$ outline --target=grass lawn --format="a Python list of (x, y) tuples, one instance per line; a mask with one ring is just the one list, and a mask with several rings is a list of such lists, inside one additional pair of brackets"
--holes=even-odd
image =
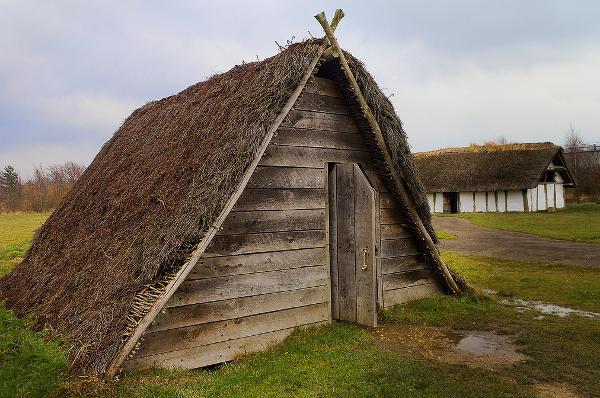
[(439, 239), (451, 240), (456, 238), (456, 236), (454, 233), (447, 231), (439, 229), (436, 229), (435, 233)]
[[(254, 354), (225, 365), (206, 370), (159, 370), (125, 373), (115, 380), (82, 379), (68, 373), (66, 356), (59, 344), (28, 328), (29, 320), (19, 320), (0, 305), (0, 397), (170, 397), (466, 397), (534, 397), (534, 385), (540, 383), (565, 383), (583, 396), (595, 396), (600, 389), (600, 321), (596, 319), (546, 317), (538, 320), (534, 311), (519, 312), (501, 305), (493, 298), (480, 300), (470, 296), (458, 298), (443, 296), (413, 302), (384, 311), (381, 315), (383, 323), (443, 326), (461, 330), (492, 330), (502, 334), (514, 335), (520, 350), (531, 359), (500, 370), (488, 370), (444, 363), (429, 359), (386, 351), (377, 347), (369, 330), (355, 325), (340, 323), (296, 332), (285, 343), (266, 352)], [(512, 295), (598, 312), (600, 281), (597, 270), (575, 267), (493, 259), (452, 253), (443, 253), (445, 260), (473, 284)], [(22, 235), (15, 241), (15, 233), (0, 230), (0, 248), (15, 243), (24, 250), (36, 225), (31, 214), (23, 214), (9, 222), (2, 219), (0, 228), (14, 227)], [(18, 217), (22, 217), (24, 226), (19, 225)], [(4, 267), (12, 267), (13, 259)]]
[(50, 212), (42, 213), (18, 213), (0, 214), (0, 276), (10, 271), (17, 264), (21, 261), (21, 258), (29, 246), (34, 232), (40, 227), (50, 214)]
[(496, 291), (502, 296), (510, 297), (514, 296), (525, 299), (545, 302), (580, 310), (596, 312), (600, 313), (600, 269), (565, 265), (546, 264), (528, 261), (508, 260), (476, 256), (453, 252), (443, 252), (442, 256), (445, 262), (475, 285)]
[(585, 242), (600, 243), (600, 204), (584, 204), (580, 205), (570, 205), (566, 208), (553, 213), (540, 212), (532, 213), (519, 213), (515, 212), (505, 213), (464, 213), (444, 216), (461, 217), (469, 220), (476, 225), (500, 229), (527, 233), (559, 239)]

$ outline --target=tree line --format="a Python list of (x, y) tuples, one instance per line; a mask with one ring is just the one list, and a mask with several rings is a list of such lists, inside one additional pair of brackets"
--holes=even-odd
[(584, 202), (600, 202), (600, 145), (585, 142), (580, 133), (571, 127), (568, 132), (563, 146), (569, 167), (569, 168), (575, 179), (577, 187), (573, 189), (568, 189), (565, 191), (567, 200), (579, 203)]
[(0, 172), (0, 211), (46, 211), (55, 208), (74, 185), (84, 172), (85, 166), (72, 162), (67, 162), (63, 164), (56, 164), (45, 167), (41, 166), (36, 166), (31, 178), (23, 180), (17, 171), (10, 165), (5, 166)]

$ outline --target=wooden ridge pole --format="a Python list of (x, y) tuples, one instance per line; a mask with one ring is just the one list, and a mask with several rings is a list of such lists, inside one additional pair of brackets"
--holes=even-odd
[[(442, 273), (451, 291), (455, 294), (459, 293), (460, 289), (455, 281), (446, 265), (441, 258), (434, 242), (426, 229), (410, 199), (402, 181), (395, 167), (390, 154), (388, 150), (381, 130), (375, 117), (366, 101), (354, 76), (350, 68), (346, 58), (337, 40), (334, 35), (333, 30), (327, 20), (324, 11), (314, 16), (323, 28), (327, 38), (333, 48), (333, 54), (339, 58), (340, 65), (344, 74), (348, 80), (353, 91), (356, 96), (364, 116), (371, 126), (375, 135), (377, 143), (383, 153), (384, 159), (389, 166), (390, 172), (399, 192), (401, 199), (405, 203), (408, 210), (431, 253), (436, 266)], [(338, 9), (335, 14), (341, 13), (343, 15), (342, 11)]]

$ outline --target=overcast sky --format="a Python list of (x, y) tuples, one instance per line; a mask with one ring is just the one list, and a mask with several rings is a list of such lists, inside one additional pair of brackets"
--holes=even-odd
[(600, 1), (337, 1), (211, 1), (51, 1), (0, 0), (0, 166), (11, 163), (27, 177), (36, 163), (46, 165), (70, 160), (88, 164), (129, 114), (144, 103), (179, 92), (190, 85), (245, 61), (267, 58), (277, 52), (276, 41), (282, 44), (293, 37), (297, 40), (322, 33), (313, 15), (324, 9), (330, 19), (338, 5), (347, 13), (336, 34), (342, 46), (362, 60), (391, 100), (404, 123), (413, 151), (479, 143), (502, 136), (521, 142), (550, 141), (561, 144), (571, 123), (587, 141), (600, 142)]

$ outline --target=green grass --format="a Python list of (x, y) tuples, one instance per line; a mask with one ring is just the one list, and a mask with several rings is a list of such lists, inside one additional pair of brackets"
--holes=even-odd
[(583, 242), (600, 243), (600, 204), (584, 204), (580, 205), (570, 205), (566, 208), (553, 213), (540, 212), (532, 213), (464, 213), (448, 216), (465, 218), (477, 225), (505, 230), (521, 232), (559, 239)]
[(548, 264), (527, 261), (507, 260), (476, 256), (453, 252), (445, 252), (441, 254), (446, 263), (477, 286), (494, 290), (502, 296), (516, 296), (523, 299), (536, 300), (581, 310), (600, 312), (600, 271), (594, 268)]
[[(494, 299), (479, 299), (469, 296), (457, 297), (442, 296), (413, 302), (382, 312), (382, 322), (442, 326), (460, 330), (481, 329), (514, 335), (521, 351), (531, 359), (506, 369), (493, 371), (443, 363), (380, 350), (376, 347), (368, 330), (355, 325), (339, 323), (297, 332), (283, 344), (266, 352), (254, 354), (211, 370), (159, 370), (125, 373), (117, 380), (80, 379), (68, 373), (66, 356), (58, 342), (44, 339), (44, 334), (29, 330), (30, 319), (18, 319), (0, 305), (0, 397), (133, 397), (386, 397), (532, 397), (532, 383), (568, 383), (584, 396), (593, 396), (600, 388), (600, 322), (596, 320), (547, 316), (543, 320), (536, 319), (533, 311), (521, 313), (501, 305)], [(599, 312), (600, 275), (593, 269), (519, 261), (500, 260), (448, 252), (443, 254), (444, 259), (471, 283), (509, 295)], [(0, 214), (0, 247), (16, 246), (23, 253), (34, 231), (48, 215), (22, 214), (8, 216)], [(11, 268), (18, 256), (0, 257), (5, 270)]]
[(67, 372), (68, 362), (65, 354), (56, 341), (44, 341), (42, 333), (32, 331), (29, 327), (31, 319), (18, 319), (0, 304), (0, 397), (41, 397), (56, 389)]
[(337, 323), (320, 328), (297, 332), (281, 346), (266, 352), (252, 355), (245, 359), (212, 371), (156, 371), (131, 373), (116, 383), (108, 383), (99, 387), (97, 383), (85, 385), (75, 383), (56, 395), (118, 397), (291, 397), (527, 397), (532, 396), (510, 377), (497, 376), (493, 371), (469, 369), (465, 366), (443, 364), (398, 355), (391, 352), (378, 350), (373, 347), (373, 338), (367, 329), (343, 323)]
[(531, 358), (500, 372), (500, 375), (515, 380), (524, 387), (536, 383), (567, 383), (586, 396), (595, 396), (600, 390), (600, 362), (597, 357), (600, 350), (600, 322), (596, 319), (589, 319), (573, 317), (563, 318), (548, 316), (542, 319), (536, 319), (536, 313), (532, 311), (521, 313), (502, 306), (492, 299), (479, 300), (469, 296), (458, 297), (440, 296), (412, 302), (402, 306), (396, 306), (382, 314), (384, 321), (390, 323), (442, 326), (448, 326), (460, 330), (490, 330), (515, 336), (519, 351)]
[(34, 233), (43, 223), (47, 219), (50, 214), (48, 211), (43, 213), (16, 213), (0, 214), (0, 276), (9, 272), (20, 262), (23, 255), (28, 248)]
[(454, 233), (447, 231), (439, 229), (436, 229), (435, 231), (437, 236), (439, 239), (452, 240), (456, 238), (456, 236)]

